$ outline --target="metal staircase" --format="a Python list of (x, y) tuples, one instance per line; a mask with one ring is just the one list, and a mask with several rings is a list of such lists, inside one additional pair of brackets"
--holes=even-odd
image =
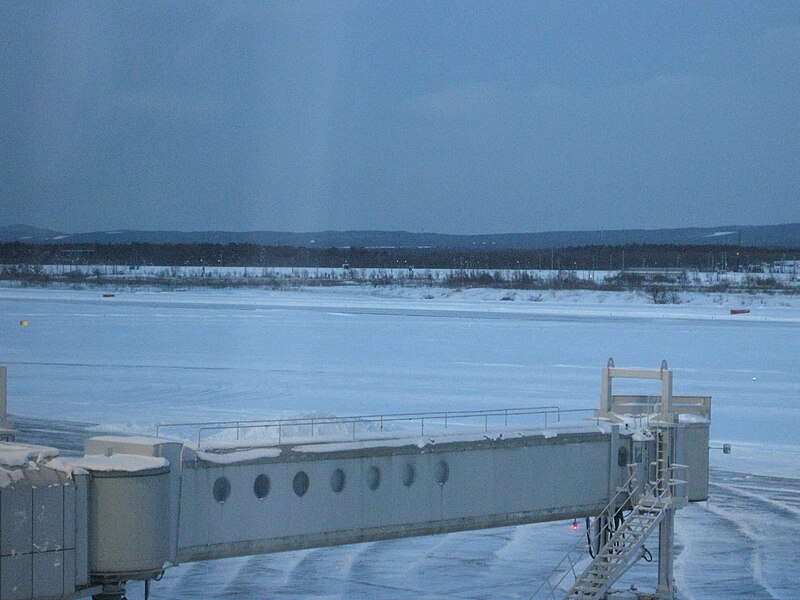
[(592, 599), (601, 597), (642, 555), (641, 551), (644, 546), (645, 539), (655, 530), (663, 518), (665, 509), (669, 500), (664, 498), (666, 488), (660, 496), (646, 495), (638, 503), (606, 544), (578, 578), (566, 594), (564, 599)]
[[(531, 596), (531, 600), (542, 599), (556, 600), (564, 597), (564, 591), (570, 584), (578, 579), (588, 558), (587, 551), (587, 540), (580, 538), (573, 545)], [(615, 495), (601, 513), (601, 515), (609, 515), (612, 521), (622, 516), (624, 508), (637, 489), (636, 471), (632, 470), (631, 475), (623, 485), (618, 488)], [(603, 528), (599, 527), (595, 534), (588, 539), (590, 547), (600, 547), (604, 536)]]
[[(531, 599), (542, 598), (580, 600), (601, 598), (620, 577), (641, 558), (645, 540), (659, 526), (667, 510), (675, 507), (674, 487), (686, 483), (681, 479), (670, 477), (667, 484), (667, 478), (661, 478), (647, 486), (647, 490), (625, 518), (623, 522), (587, 566), (580, 570), (587, 557), (585, 540), (578, 541), (535, 592)], [(635, 476), (632, 476), (617, 496), (626, 488), (635, 487)], [(600, 532), (591, 539), (591, 546), (597, 543)], [(564, 592), (571, 575), (575, 582)], [(682, 465), (672, 465), (670, 471), (686, 467)], [(621, 516), (621, 508), (615, 512), (614, 517)]]

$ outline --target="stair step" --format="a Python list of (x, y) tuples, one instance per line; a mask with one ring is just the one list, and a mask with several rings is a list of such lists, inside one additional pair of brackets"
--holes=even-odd
[(633, 546), (627, 546), (623, 548), (615, 548), (604, 551), (597, 557), (598, 561), (605, 560), (612, 557), (618, 557), (622, 556), (628, 552)]
[(575, 591), (582, 592), (597, 592), (597, 590), (602, 586), (591, 586), (582, 585), (580, 586), (574, 587)]
[(624, 550), (618, 550), (602, 554), (597, 557), (597, 562), (607, 562), (610, 560), (620, 560), (624, 559), (626, 555), (630, 553), (633, 549), (633, 547), (629, 547)]
[(603, 564), (599, 564), (594, 566), (594, 567), (589, 573), (607, 574), (612, 572), (617, 569), (617, 565)]
[(599, 555), (595, 560), (603, 560), (607, 561), (612, 560), (622, 560), (623, 557), (621, 553), (613, 552), (606, 552)]
[(630, 529), (625, 531), (624, 531), (610, 541), (610, 543), (614, 544), (626, 540), (635, 539), (637, 540), (645, 537), (646, 530), (635, 529)]
[(609, 569), (598, 569), (596, 567), (590, 571), (587, 571), (585, 574), (592, 577), (606, 577), (616, 571), (619, 565), (614, 565)]
[(625, 553), (631, 546), (626, 546), (622, 547), (610, 547), (603, 550), (597, 556), (598, 561), (605, 559), (609, 557), (617, 557)]
[(585, 579), (589, 580), (590, 579), (594, 582), (601, 583), (609, 578), (613, 574), (615, 570), (611, 570), (613, 571), (595, 572), (588, 573)]

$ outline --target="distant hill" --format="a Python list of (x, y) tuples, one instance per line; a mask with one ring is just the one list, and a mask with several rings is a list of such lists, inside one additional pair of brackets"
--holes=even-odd
[(25, 225), (18, 224), (16, 225), (4, 226), (0, 225), (0, 242), (17, 241), (32, 243), (41, 243), (46, 240), (50, 240), (62, 234), (57, 231), (41, 228)]
[(752, 226), (731, 225), (712, 228), (685, 228), (645, 230), (568, 231), (506, 234), (458, 235), (396, 231), (328, 231), (303, 233), (260, 231), (243, 232), (205, 231), (196, 232), (123, 230), (80, 233), (67, 233), (23, 225), (0, 226), (0, 242), (19, 241), (34, 244), (84, 244), (171, 243), (180, 244), (203, 243), (250, 243), (268, 246), (389, 248), (483, 248), (527, 250), (575, 247), (593, 245), (618, 246), (632, 244), (722, 245), (739, 245), (754, 247), (800, 247), (800, 223), (778, 225)]

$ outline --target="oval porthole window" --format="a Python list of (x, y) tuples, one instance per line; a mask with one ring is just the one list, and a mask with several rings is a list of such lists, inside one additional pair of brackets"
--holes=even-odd
[(268, 476), (264, 474), (260, 474), (255, 479), (253, 488), (255, 496), (259, 499), (263, 499), (267, 497), (270, 491), (270, 481)]
[(231, 489), (231, 485), (229, 481), (226, 477), (223, 476), (216, 479), (213, 485), (212, 493), (215, 500), (220, 503), (224, 503), (230, 495)]
[(402, 481), (404, 486), (409, 487), (414, 484), (416, 473), (414, 464), (408, 463), (403, 466)]
[(308, 491), (309, 485), (309, 478), (307, 474), (303, 471), (299, 471), (295, 476), (293, 482), (293, 489), (295, 493), (298, 497), (302, 497)]
[(333, 471), (330, 481), (331, 488), (335, 493), (339, 493), (343, 491), (346, 483), (346, 477), (344, 471), (338, 468)]
[(441, 486), (448, 480), (449, 476), (449, 468), (448, 463), (444, 460), (440, 460), (436, 466), (434, 473), (434, 477), (437, 484)]
[(375, 466), (370, 466), (367, 476), (367, 483), (370, 490), (375, 490), (379, 487), (381, 479), (381, 473), (379, 468)]

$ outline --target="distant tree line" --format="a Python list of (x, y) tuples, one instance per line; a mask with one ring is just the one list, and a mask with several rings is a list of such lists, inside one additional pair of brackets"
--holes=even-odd
[(439, 248), (314, 248), (283, 246), (264, 246), (253, 244), (158, 244), (140, 243), (122, 244), (40, 245), (12, 242), (0, 244), (0, 264), (36, 265), (53, 264), (76, 265), (104, 264), (132, 266), (156, 265), (167, 266), (231, 266), (329, 268), (347, 265), (353, 268), (480, 269), (603, 270), (664, 269), (716, 271), (725, 270), (751, 270), (763, 264), (784, 260), (796, 260), (800, 255), (800, 248), (771, 248), (728, 246), (668, 245), (587, 246), (546, 250), (523, 250), (484, 248), (447, 249)]

